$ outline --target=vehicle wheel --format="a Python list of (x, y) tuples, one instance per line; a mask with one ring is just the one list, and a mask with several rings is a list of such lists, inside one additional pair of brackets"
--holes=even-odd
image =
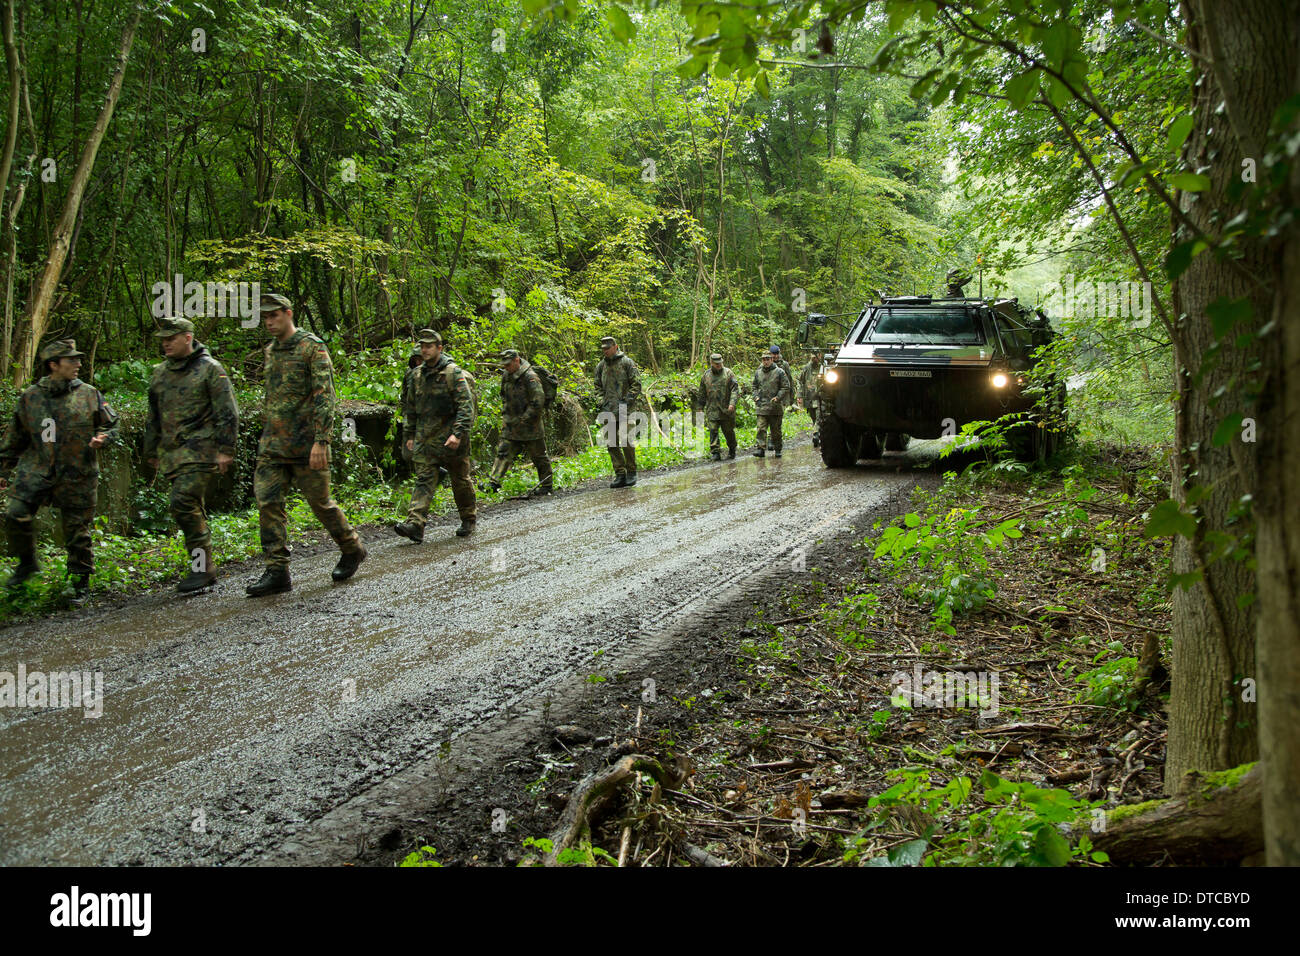
[(843, 422), (829, 409), (823, 408), (819, 421), (820, 449), (824, 464), (829, 468), (841, 468), (853, 466), (857, 458), (850, 452)]
[(900, 452), (905, 451), (910, 441), (910, 436), (905, 433), (897, 432), (889, 432), (885, 434), (884, 447), (886, 451)]
[(885, 436), (882, 432), (871, 429), (866, 429), (862, 432), (858, 457), (871, 460), (878, 460), (882, 456), (885, 443)]

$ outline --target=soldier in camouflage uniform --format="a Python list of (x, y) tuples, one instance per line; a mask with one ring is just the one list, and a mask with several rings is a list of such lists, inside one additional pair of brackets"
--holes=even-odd
[(335, 582), (350, 578), (368, 553), (337, 503), (331, 498), (329, 465), (335, 403), (331, 358), (322, 340), (294, 324), (291, 303), (281, 295), (261, 295), (260, 308), (267, 330), (275, 339), (265, 348), (263, 425), (254, 477), (254, 493), (259, 509), (260, 538), (267, 569), (257, 583), (245, 588), (250, 597), (290, 591), (292, 585), (288, 569), (290, 553), (287, 538), (285, 500), (289, 485), (296, 484), (316, 516), (340, 548), (341, 556), (331, 575)]
[[(789, 363), (782, 357), (780, 346), (773, 344), (768, 348), (774, 357), (774, 364), (784, 372), (790, 384), (790, 394), (783, 403), (785, 407), (793, 406), (795, 399), (795, 377)], [(767, 446), (768, 450), (775, 450), (774, 437), (769, 437)]]
[(947, 288), (946, 293), (947, 297), (965, 297), (964, 287), (972, 281), (971, 274), (959, 268), (952, 268), (946, 275)]
[(642, 387), (639, 372), (633, 360), (620, 350), (614, 336), (605, 336), (599, 341), (604, 358), (597, 363), (594, 377), (597, 395), (601, 403), (599, 421), (603, 427), (607, 448), (616, 476), (610, 487), (615, 488), (635, 485), (637, 481), (637, 468), (634, 440), (628, 433), (628, 414), (632, 406), (640, 396)]
[(49, 343), (39, 355), (46, 374), (19, 396), (0, 455), (0, 489), (8, 483), (6, 526), (10, 553), (19, 561), (6, 586), (15, 589), (39, 570), (36, 558), (34, 518), (43, 503), (59, 508), (67, 553), (67, 569), (78, 603), (86, 597), (94, 564), (91, 528), (97, 502), (98, 450), (118, 437), (118, 418), (98, 390), (77, 378), (83, 354), (70, 339)]
[(719, 441), (719, 429), (725, 438), (728, 446), (728, 459), (736, 458), (735, 411), (740, 395), (739, 386), (733, 371), (723, 366), (723, 357), (715, 352), (710, 357), (710, 368), (703, 375), (697, 395), (697, 406), (705, 411), (712, 460), (721, 460), (721, 449)]
[(820, 408), (819, 386), (822, 359), (820, 353), (814, 353), (807, 364), (802, 369), (799, 378), (800, 404), (808, 413), (814, 427), (812, 441), (813, 447), (819, 447), (820, 441), (819, 431), (816, 427)]
[(194, 340), (194, 325), (185, 318), (165, 318), (154, 335), (160, 338), (166, 361), (154, 366), (149, 389), (149, 415), (144, 439), (143, 458), (171, 481), (170, 511), (184, 535), (191, 571), (178, 585), (177, 590), (185, 594), (208, 586), (216, 582), (204, 502), (218, 473), (225, 474), (234, 460), (238, 426), (238, 411), (233, 390), (223, 366), (213, 358), (206, 346)]
[(465, 373), (444, 354), (441, 336), (435, 330), (423, 329), (418, 336), (424, 363), (412, 372), (403, 409), (403, 433), (406, 448), (411, 452), (415, 480), (407, 520), (394, 526), (394, 532), (417, 543), (421, 542), (430, 505), (440, 481), (442, 468), (449, 473), (452, 490), (461, 521), (456, 534), (463, 537), (472, 534), (477, 526), (476, 494), (471, 479), (470, 435), (475, 413), (472, 393)]
[(531, 494), (538, 496), (551, 494), (553, 478), (545, 443), (543, 416), (545, 405), (545, 393), (539, 374), (512, 348), (501, 352), (498, 357), (501, 363), (503, 419), (502, 436), (488, 482), (494, 491), (499, 490), (501, 481), (518, 455), (528, 453), (538, 473), (538, 485)]
[(790, 380), (784, 371), (775, 364), (775, 354), (770, 350), (761, 354), (761, 367), (755, 371), (752, 387), (758, 422), (755, 457), (764, 457), (768, 431), (770, 427), (775, 457), (782, 457), (782, 425), (784, 408), (791, 390)]

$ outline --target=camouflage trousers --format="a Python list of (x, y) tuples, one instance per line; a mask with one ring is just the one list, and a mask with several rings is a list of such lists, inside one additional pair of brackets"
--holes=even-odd
[(21, 560), (35, 561), (35, 536), (34, 518), (42, 504), (50, 504), (59, 509), (67, 556), (67, 570), (70, 575), (91, 574), (94, 564), (91, 530), (97, 497), (97, 488), (92, 486), (88, 500), (84, 490), (80, 488), (73, 494), (65, 494), (64, 489), (56, 488), (36, 492), (28, 497), (18, 497), (11, 488), (6, 508), (6, 528), (10, 553)]
[(209, 549), (211, 538), (206, 515), (206, 498), (218, 474), (216, 464), (193, 464), (183, 466), (168, 476), (172, 482), (169, 505), (171, 515), (184, 534), (186, 551), (193, 558), (196, 549)]
[(766, 414), (758, 414), (757, 419), (756, 447), (763, 450), (767, 444), (769, 426), (771, 430), (771, 440), (773, 448), (777, 451), (781, 451), (783, 447), (782, 433), (783, 411), (779, 410), (774, 413)]
[(630, 443), (624, 446), (612, 445), (606, 447), (616, 475), (637, 474), (637, 468), (635, 446)]
[(538, 489), (551, 489), (553, 477), (551, 464), (548, 457), (544, 439), (540, 438), (532, 440), (522, 440), (502, 439), (499, 445), (490, 476), (498, 482), (503, 478), (517, 457), (522, 454), (528, 455), (538, 472)]
[(729, 452), (735, 452), (737, 444), (735, 432), (735, 420), (732, 416), (707, 421), (707, 430), (710, 448), (710, 453), (716, 455), (720, 454), (721, 448), (719, 440), (719, 430), (726, 441)]
[(462, 522), (476, 522), (476, 493), (471, 480), (472, 462), (467, 447), (465, 453), (430, 459), (416, 459), (413, 463), (415, 478), (407, 520), (421, 528), (425, 527), (430, 506), (440, 482), (440, 467), (447, 470), (454, 499)]
[(288, 569), (290, 553), (287, 538), (286, 494), (291, 483), (298, 487), (314, 514), (344, 553), (354, 553), (361, 549), (360, 538), (349, 524), (342, 509), (330, 496), (330, 469), (313, 470), (306, 462), (280, 462), (258, 460), (254, 475), (254, 494), (258, 505), (260, 538), (264, 559), (269, 569)]

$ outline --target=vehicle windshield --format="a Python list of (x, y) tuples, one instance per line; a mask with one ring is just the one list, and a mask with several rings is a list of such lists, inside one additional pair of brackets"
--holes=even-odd
[(983, 344), (984, 337), (973, 310), (961, 309), (937, 309), (893, 308), (885, 306), (874, 310), (872, 318), (858, 339), (858, 343), (908, 343), (954, 345), (966, 345)]

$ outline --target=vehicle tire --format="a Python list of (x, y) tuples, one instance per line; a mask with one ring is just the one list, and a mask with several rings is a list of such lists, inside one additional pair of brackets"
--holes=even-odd
[(864, 429), (861, 435), (858, 458), (873, 460), (881, 459), (885, 443), (885, 433), (872, 429)]
[(843, 468), (852, 466), (857, 458), (849, 451), (849, 443), (846, 439), (844, 424), (831, 410), (824, 406), (819, 419), (820, 453), (827, 468)]
[(884, 447), (886, 451), (900, 452), (905, 451), (910, 441), (910, 436), (905, 433), (897, 432), (886, 432), (884, 442)]

